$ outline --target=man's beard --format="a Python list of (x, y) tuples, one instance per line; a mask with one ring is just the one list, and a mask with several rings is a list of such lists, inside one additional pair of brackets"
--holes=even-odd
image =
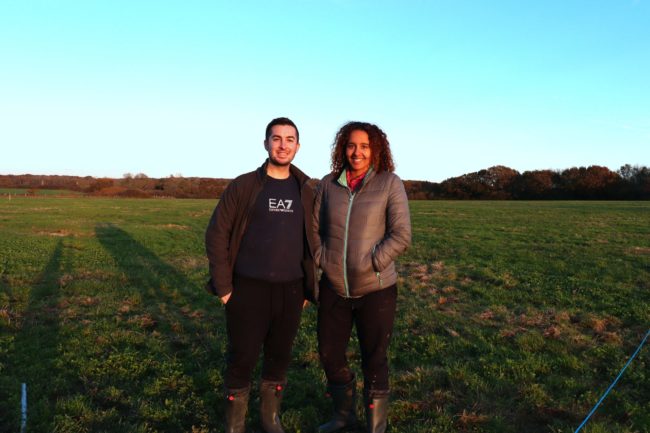
[(290, 160), (286, 162), (281, 162), (275, 159), (274, 157), (270, 156), (269, 155), (269, 160), (273, 165), (281, 167), (285, 167), (290, 165), (292, 161), (293, 160)]

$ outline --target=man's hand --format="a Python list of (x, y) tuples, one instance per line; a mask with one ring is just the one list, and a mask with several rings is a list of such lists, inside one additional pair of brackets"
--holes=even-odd
[(220, 297), (221, 302), (225, 305), (226, 305), (230, 298), (232, 294), (232, 292), (222, 297)]
[(306, 298), (303, 303), (303, 309), (307, 307), (309, 303), (309, 302)]

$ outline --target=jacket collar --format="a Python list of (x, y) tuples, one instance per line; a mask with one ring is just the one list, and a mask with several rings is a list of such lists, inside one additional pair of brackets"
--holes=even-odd
[[(368, 171), (363, 178), (361, 186), (358, 191), (360, 191), (367, 182), (373, 177), (375, 173), (373, 168), (371, 165)], [(349, 188), (347, 181), (346, 172), (347, 172), (347, 168), (342, 171), (337, 180), (337, 183), (347, 188)]]

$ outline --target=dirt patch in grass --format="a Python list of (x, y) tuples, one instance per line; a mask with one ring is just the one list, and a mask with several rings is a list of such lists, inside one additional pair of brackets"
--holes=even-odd
[(64, 274), (58, 279), (59, 287), (63, 287), (67, 286), (70, 282), (74, 280), (74, 277), (70, 274), (66, 274), (68, 273)]
[(156, 227), (160, 227), (168, 229), (183, 230), (188, 230), (191, 228), (185, 225), (173, 224), (163, 224)]
[(514, 328), (510, 328), (501, 330), (499, 334), (502, 338), (511, 338), (517, 335), (518, 334), (523, 333), (527, 331), (527, 329), (522, 327), (518, 327)]
[(454, 296), (440, 296), (437, 300), (437, 305), (440, 307), (451, 304), (459, 302), (459, 298)]
[(538, 409), (540, 416), (547, 418), (558, 418), (566, 420), (577, 420), (579, 419), (576, 415), (569, 411), (561, 408), (547, 407), (541, 407)]
[(98, 297), (84, 296), (79, 298), (78, 299), (78, 303), (83, 306), (87, 307), (92, 306), (99, 304), (100, 301)]
[(464, 286), (470, 285), (474, 281), (471, 278), (467, 277), (463, 277), (460, 283)]
[(437, 261), (431, 264), (431, 266), (432, 270), (436, 272), (441, 272), (445, 269), (445, 265), (443, 261)]
[(635, 255), (650, 255), (650, 247), (642, 247), (636, 246), (629, 249), (628, 252)]
[(543, 313), (528, 313), (530, 314), (521, 313), (517, 319), (517, 322), (523, 326), (530, 327), (538, 327), (546, 323), (548, 319)]
[(551, 325), (544, 330), (543, 335), (545, 338), (558, 339), (561, 334), (560, 328), (556, 326), (552, 325)]
[(73, 274), (65, 273), (58, 278), (59, 287), (63, 288), (67, 286), (74, 281), (78, 282), (81, 281), (95, 281), (100, 282), (107, 281), (113, 278), (115, 274), (99, 270), (82, 270)]
[(510, 338), (520, 334), (528, 332), (531, 330), (538, 330), (545, 338), (552, 339), (558, 339), (567, 333), (571, 333), (571, 317), (569, 313), (565, 311), (540, 311), (530, 310), (517, 316), (513, 316), (509, 311), (497, 311), (496, 313), (489, 308), (477, 316), (480, 320), (487, 321), (496, 320), (505, 322), (506, 326), (500, 331), (499, 335), (503, 338)]
[[(400, 273), (415, 286), (421, 286), (436, 284), (444, 285), (457, 280), (457, 273), (452, 269), (447, 268), (443, 261), (436, 261), (430, 264), (418, 262), (409, 262), (402, 264), (399, 268)], [(457, 289), (448, 286), (442, 291), (447, 294)], [(438, 289), (434, 288), (429, 290), (436, 294)], [(450, 291), (445, 292), (446, 289)]]
[(209, 215), (212, 213), (212, 210), (205, 210), (207, 211), (195, 212), (190, 212), (189, 215), (191, 217), (201, 217)]
[(608, 343), (615, 345), (621, 345), (623, 341), (622, 337), (619, 333), (615, 332), (604, 332), (601, 336), (602, 340)]
[(4, 307), (0, 309), (0, 323), (8, 329), (13, 329), (19, 326), (22, 317), (20, 313), (9, 308)]
[(455, 287), (451, 286), (447, 286), (442, 289), (442, 291), (443, 293), (448, 294), (454, 293), (458, 290)]
[(458, 337), (461, 335), (458, 332), (451, 328), (445, 328), (449, 335), (453, 337)]
[(140, 315), (137, 315), (128, 319), (127, 323), (132, 324), (144, 329), (153, 329), (157, 324), (154, 318), (149, 314), (144, 314)]
[(28, 210), (31, 210), (29, 211), (37, 212), (54, 210), (57, 208), (51, 207), (35, 207)]
[(561, 323), (566, 323), (570, 322), (571, 318), (571, 315), (566, 311), (558, 311), (560, 312), (556, 312), (554, 318), (556, 322)]
[(207, 257), (201, 256), (202, 257), (194, 256), (181, 256), (170, 259), (170, 263), (174, 266), (179, 268), (182, 270), (192, 270), (200, 268), (207, 268)]
[(125, 299), (117, 309), (118, 313), (122, 314), (126, 314), (130, 313), (135, 309), (133, 308), (137, 306), (140, 304), (139, 301), (131, 299)]
[(182, 314), (189, 318), (194, 319), (200, 319), (204, 317), (205, 313), (204, 311), (200, 310), (194, 310), (187, 306), (183, 306), (180, 310)]
[(490, 320), (494, 318), (494, 313), (490, 310), (488, 309), (481, 313), (480, 313), (478, 317), (482, 320)]
[(602, 336), (609, 332), (614, 332), (620, 329), (621, 324), (620, 320), (616, 319), (612, 317), (604, 317), (588, 314), (581, 322), (582, 326), (592, 331), (597, 335)]
[(51, 231), (47, 231), (41, 230), (36, 232), (36, 234), (41, 235), (55, 237), (64, 237), (69, 236), (73, 233), (71, 231), (62, 229)]
[(121, 314), (125, 314), (130, 312), (132, 308), (132, 305), (129, 303), (124, 303), (118, 308), (118, 312)]
[(469, 412), (463, 409), (463, 412), (458, 415), (458, 419), (457, 423), (459, 427), (464, 429), (481, 424), (483, 424), (489, 421), (489, 417), (485, 415), (481, 415), (473, 411)]
[(84, 270), (76, 273), (75, 272), (74, 279), (78, 280), (93, 281), (108, 281), (116, 277), (114, 273), (100, 270)]
[(514, 276), (509, 273), (504, 273), (502, 277), (502, 282), (504, 287), (510, 289), (516, 287), (519, 283), (519, 282)]

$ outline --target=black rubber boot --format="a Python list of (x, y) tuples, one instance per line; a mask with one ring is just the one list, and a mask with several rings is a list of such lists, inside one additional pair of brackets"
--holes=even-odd
[(387, 429), (388, 399), (389, 395), (389, 391), (372, 391), (365, 396), (365, 405), (366, 417), (367, 433), (385, 433)]
[(246, 433), (245, 421), (248, 405), (250, 389), (250, 385), (249, 387), (238, 389), (226, 389), (226, 405), (225, 416), (226, 424), (225, 433)]
[(334, 408), (331, 420), (326, 423), (319, 426), (318, 433), (331, 433), (338, 432), (351, 427), (356, 427), (357, 423), (356, 408), (356, 383), (354, 377), (350, 382), (344, 385), (338, 385), (328, 384), (328, 392), (332, 399)]
[(284, 433), (279, 416), (280, 408), (283, 394), (286, 383), (265, 381), (263, 380), (260, 385), (260, 417), (262, 428), (265, 433)]

